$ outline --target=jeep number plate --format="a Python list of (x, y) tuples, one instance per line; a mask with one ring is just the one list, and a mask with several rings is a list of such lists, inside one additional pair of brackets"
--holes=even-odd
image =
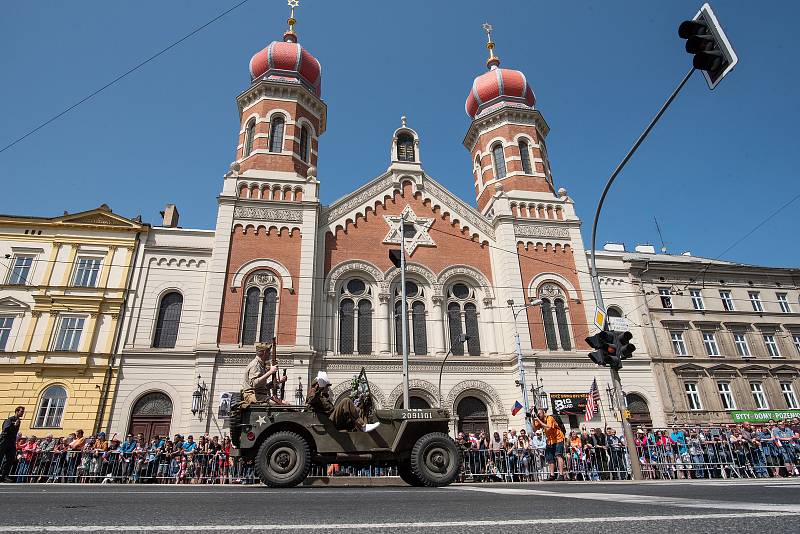
[(416, 419), (432, 419), (432, 413), (427, 411), (403, 410), (402, 415), (402, 419), (409, 419), (407, 420)]

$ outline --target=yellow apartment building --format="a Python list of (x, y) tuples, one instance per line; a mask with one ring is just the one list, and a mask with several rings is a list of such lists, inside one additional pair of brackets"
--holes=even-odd
[(18, 404), (27, 408), (21, 431), (25, 435), (65, 435), (78, 429), (94, 433), (108, 419), (117, 377), (115, 353), (131, 268), (140, 240), (149, 229), (139, 218), (129, 219), (115, 214), (106, 204), (92, 210), (49, 218), (8, 215), (0, 215), (0, 416), (6, 418)]

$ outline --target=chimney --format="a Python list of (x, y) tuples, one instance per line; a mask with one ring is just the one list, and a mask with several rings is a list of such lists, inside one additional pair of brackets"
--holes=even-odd
[(625, 247), (623, 243), (607, 243), (603, 245), (603, 250), (608, 251), (620, 252), (624, 252), (625, 251)]
[(655, 249), (653, 245), (649, 244), (640, 244), (635, 247), (635, 251), (641, 253), (655, 254)]
[(177, 208), (175, 204), (167, 204), (164, 211), (159, 212), (163, 218), (162, 227), (174, 228), (178, 227), (179, 217), (179, 213)]

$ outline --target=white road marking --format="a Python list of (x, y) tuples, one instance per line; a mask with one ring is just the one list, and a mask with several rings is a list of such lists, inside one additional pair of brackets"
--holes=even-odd
[(455, 521), (410, 522), (336, 524), (322, 525), (318, 523), (308, 524), (283, 524), (279, 525), (269, 524), (243, 525), (219, 524), (195, 525), (64, 525), (30, 526), (0, 525), (0, 532), (62, 532), (66, 531), (81, 532), (137, 531), (160, 532), (193, 531), (252, 531), (343, 530), (362, 530), (408, 528), (423, 529), (473, 526), (504, 526), (568, 524), (664, 521), (694, 520), (701, 519), (738, 519), (800, 515), (796, 513), (759, 512), (761, 513), (713, 513), (699, 514), (598, 517), (503, 520), (481, 521), (483, 520)]
[[(0, 495), (5, 494), (19, 495), (23, 494), (48, 495), (57, 494), (80, 495), (97, 495), (101, 494), (105, 497), (116, 495), (157, 495), (161, 494), (170, 495), (189, 495), (204, 494), (223, 495), (227, 494), (244, 495), (250, 494), (255, 495), (271, 495), (280, 494), (289, 496), (299, 494), (319, 494), (323, 491), (336, 489), (335, 494), (347, 493), (358, 494), (375, 494), (377, 489), (380, 494), (387, 493), (408, 493), (408, 490), (388, 490), (380, 488), (367, 487), (358, 489), (349, 489), (345, 487), (331, 488), (322, 487), (314, 489), (296, 489), (292, 490), (263, 488), (254, 488), (248, 491), (244, 489), (236, 490), (225, 489), (216, 491), (210, 490), (161, 490), (151, 491), (143, 490), (139, 491), (129, 490), (107, 491), (107, 486), (97, 487), (97, 491), (68, 491), (57, 489), (26, 490), (20, 491), (0, 491)], [(421, 491), (436, 491), (435, 489)]]
[(530, 495), (551, 497), (596, 500), (620, 503), (710, 509), (732, 509), (765, 512), (769, 511), (800, 514), (800, 505), (792, 504), (768, 503), (756, 503), (707, 500), (673, 497), (643, 495), (611, 493), (578, 492), (572, 493), (505, 487), (506, 488), (474, 487), (461, 486), (451, 488), (455, 490), (484, 492), (508, 495)]

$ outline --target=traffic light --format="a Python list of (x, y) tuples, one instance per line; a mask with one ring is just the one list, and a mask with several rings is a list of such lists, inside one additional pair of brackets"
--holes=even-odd
[(686, 51), (694, 55), (693, 62), (694, 69), (702, 70), (710, 89), (714, 88), (733, 67), (737, 63), (738, 59), (732, 47), (709, 5), (706, 2), (692, 20), (683, 21), (679, 26), (678, 33), (681, 38), (686, 39)]
[(615, 344), (616, 354), (620, 360), (631, 358), (636, 348), (630, 341), (633, 337), (630, 331), (626, 331), (624, 332), (614, 332), (615, 338)]
[(596, 364), (602, 366), (607, 366), (612, 364), (612, 353), (617, 349), (613, 346), (614, 340), (613, 332), (608, 331), (601, 331), (594, 335), (584, 339), (588, 345), (596, 350), (588, 354), (590, 359)]
[(389, 258), (393, 265), (397, 268), (401, 267), (401, 249), (389, 249)]

